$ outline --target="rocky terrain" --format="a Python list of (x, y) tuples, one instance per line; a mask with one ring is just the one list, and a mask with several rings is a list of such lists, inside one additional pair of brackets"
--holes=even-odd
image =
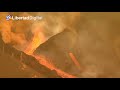
[[(64, 30), (63, 32), (52, 37), (47, 41), (39, 46), (34, 53), (34, 54), (39, 55), (44, 55), (47, 57), (52, 58), (53, 61), (56, 66), (64, 71), (72, 74), (78, 77), (109, 77), (120, 77), (120, 29), (120, 13), (113, 13), (107, 12), (99, 13), (95, 12), (97, 13), (81, 13), (81, 16), (80, 23), (78, 23), (74, 31), (77, 33), (71, 32), (74, 30)], [(73, 53), (77, 60), (80, 65), (80, 69), (77, 67), (76, 66), (72, 60), (69, 55), (69, 53)]]
[[(4, 26), (8, 25), (5, 29), (14, 36), (7, 40), (7, 35), (3, 40), (10, 44), (11, 45), (3, 43), (2, 39), (1, 38), (3, 37), (0, 37), (0, 59), (1, 63), (4, 62), (4, 63), (0, 65), (1, 69), (0, 73), (3, 73), (1, 77), (17, 77), (15, 76), (22, 77), (32, 77), (31, 74), (34, 74), (34, 77), (52, 77), (56, 78), (61, 77), (55, 70), (51, 70), (45, 66), (39, 63), (38, 62), (33, 56), (35, 56), (35, 57), (40, 56), (45, 56), (47, 61), (52, 63), (52, 65), (61, 70), (71, 75), (81, 78), (115, 78), (120, 77), (120, 13), (114, 12), (82, 12), (79, 17), (79, 13), (72, 17), (73, 13), (68, 14), (64, 13), (62, 17), (62, 13), (50, 13), (52, 14), (46, 13), (31, 13), (24, 14), (27, 15), (28, 14), (33, 15), (42, 15), (46, 17), (45, 24), (40, 22), (35, 25), (39, 27), (33, 29), (33, 32), (30, 27), (30, 26), (32, 22), (14, 22), (12, 27), (10, 23), (6, 22), (7, 24), (3, 24), (2, 30), (3, 34), (4, 37), (6, 33), (7, 32), (4, 32)], [(46, 42), (40, 42), (39, 48), (38, 46), (34, 51), (32, 56), (26, 54), (21, 51), (16, 49), (12, 47), (12, 44), (15, 44), (16, 48), (20, 48), (18, 46), (22, 47), (23, 49), (30, 45), (25, 43), (21, 40), (24, 39), (27, 41), (32, 42), (31, 46), (28, 50), (37, 43), (41, 38), (46, 40), (44, 41)], [(21, 65), (28, 68), (27, 74), (23, 75), (20, 74), (24, 74), (20, 72), (22, 72), (26, 73), (26, 69), (22, 68), (16, 70), (16, 74), (20, 70), (19, 74), (11, 76), (9, 74), (13, 73), (15, 68), (18, 68), (19, 64), (21, 67)], [(37, 42), (32, 41), (33, 36), (34, 37)], [(45, 35), (45, 38), (40, 37), (43, 33), (43, 36)], [(12, 66), (6, 65), (10, 63), (10, 64)], [(17, 39), (14, 37), (19, 36)], [(38, 30), (39, 31), (39, 32), (38, 32), (34, 32)], [(7, 72), (4, 74), (3, 71)], [(55, 18), (52, 17), (53, 14)], [(37, 33), (42, 33), (40, 35)], [(64, 15), (68, 15), (66, 16), (64, 17)], [(9, 26), (10, 24), (11, 26), (10, 28)], [(65, 17), (66, 19), (64, 22)], [(20, 42), (21, 46), (19, 44)], [(23, 46), (26, 45), (25, 47)]]
[(21, 51), (19, 51), (14, 48), (10, 45), (4, 43), (1, 37), (0, 38), (0, 65), (1, 63), (0, 68), (0, 77), (4, 78), (8, 77), (9, 78), (33, 78), (31, 77), (36, 78), (46, 78), (44, 77), (51, 78), (56, 77), (56, 78), (60, 77), (56, 74), (56, 72), (50, 70), (42, 65), (39, 64), (34, 57), (27, 55)]

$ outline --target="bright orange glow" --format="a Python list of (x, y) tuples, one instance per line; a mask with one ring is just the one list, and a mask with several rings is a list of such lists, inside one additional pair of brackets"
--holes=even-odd
[(39, 56), (41, 55), (37, 56), (33, 55), (33, 53), (38, 46), (46, 40), (44, 36), (42, 30), (44, 29), (42, 28), (36, 28), (34, 29), (35, 33), (34, 31), (34, 36), (31, 43), (29, 44), (26, 50), (24, 50), (25, 53), (34, 57), (38, 60), (38, 62), (51, 70), (55, 70), (59, 76), (61, 76), (63, 78), (75, 78), (75, 76), (69, 74), (57, 68), (52, 64), (54, 63), (48, 62), (50, 61), (43, 56)]
[(36, 33), (35, 31), (34, 36), (31, 43), (29, 44), (26, 50), (24, 50), (24, 52), (30, 55), (32, 55), (32, 54), (39, 45), (45, 41), (45, 38), (42, 32), (42, 30), (38, 30), (40, 29), (36, 30)]
[(59, 76), (61, 76), (63, 78), (76, 78), (76, 76), (71, 75), (57, 68), (51, 63), (47, 62), (49, 61), (47, 60), (46, 59), (39, 56), (34, 56), (39, 62), (41, 64), (45, 66), (51, 70), (55, 70)]
[(69, 55), (74, 63), (78, 68), (80, 68), (80, 64), (79, 63), (73, 54), (74, 53), (69, 53)]

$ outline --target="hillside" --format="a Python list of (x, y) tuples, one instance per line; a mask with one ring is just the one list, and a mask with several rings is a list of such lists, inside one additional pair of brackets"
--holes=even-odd
[(9, 45), (8, 45), (3, 42), (1, 36), (0, 39), (0, 52), (1, 50), (0, 55), (0, 77), (7, 78), (5, 77), (12, 78), (18, 77), (21, 78), (27, 78), (36, 77), (43, 78), (47, 77), (48, 78), (55, 77), (59, 77), (56, 73), (56, 72), (50, 70), (42, 65), (41, 65), (35, 60), (36, 59), (32, 57), (28, 55), (27, 55), (24, 53), (15, 49)]

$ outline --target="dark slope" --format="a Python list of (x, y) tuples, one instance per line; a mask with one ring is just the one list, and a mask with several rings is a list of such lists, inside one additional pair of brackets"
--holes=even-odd
[[(35, 58), (25, 54), (25, 53), (19, 51), (15, 49), (9, 45), (8, 45), (3, 42), (1, 36), (0, 39), (0, 77), (22, 77), (20, 78), (25, 77), (30, 77), (31, 74), (40, 73), (40, 76), (38, 77), (49, 77), (47, 78), (54, 77), (59, 77), (56, 73), (56, 72), (50, 70), (42, 65), (39, 64), (35, 59)], [(19, 69), (19, 66), (23, 65), (22, 64), (23, 62), (26, 66), (27, 65), (29, 70), (26, 72)]]
[(80, 72), (71, 59), (69, 55), (70, 52), (74, 52), (73, 51), (77, 38), (77, 34), (74, 32), (68, 29), (67, 29), (62, 32), (52, 37), (47, 41), (39, 46), (34, 53), (36, 55), (44, 55), (49, 58), (50, 58), (53, 64), (58, 68), (59, 68), (64, 71), (71, 74), (76, 76), (80, 76), (79, 73)]
[[(106, 13), (103, 12), (99, 13), (82, 13), (81, 16), (81, 21), (80, 26), (78, 29), (78, 34), (77, 38), (76, 35), (72, 32), (67, 30), (50, 38), (49, 40), (38, 47), (34, 53), (35, 54), (37, 55), (42, 54), (46, 56), (47, 57), (51, 58), (51, 59), (56, 66), (61, 69), (74, 75), (81, 77), (81, 75), (82, 73), (82, 77), (120, 77), (120, 13)], [(76, 57), (78, 61), (82, 66), (83, 70), (83, 72), (81, 73), (80, 72), (73, 63), (69, 56), (68, 57), (68, 52), (72, 52)], [(74, 45), (72, 41), (73, 38), (75, 39), (76, 38)]]

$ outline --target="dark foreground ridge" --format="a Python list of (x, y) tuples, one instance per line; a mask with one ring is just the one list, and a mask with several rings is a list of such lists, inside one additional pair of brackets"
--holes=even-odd
[[(17, 50), (9, 45), (4, 43), (1, 36), (0, 37), (0, 62), (4, 64), (0, 70), (1, 71), (0, 73), (1, 73), (0, 77), (16, 77), (25, 78), (23, 77), (27, 78), (28, 75), (24, 74), (25, 75), (20, 75), (24, 72), (22, 72), (18, 69), (17, 68), (18, 66), (16, 65), (20, 65), (20, 62), (24, 63), (26, 65), (30, 68), (31, 68), (31, 72), (33, 68), (33, 71), (38, 73), (42, 74), (42, 77), (53, 78), (57, 78), (59, 77), (55, 71), (52, 71), (47, 68), (44, 66), (38, 63), (36, 59), (35, 61), (35, 58), (31, 56), (27, 55), (26, 54), (22, 52)], [(15, 74), (16, 73), (18, 74)]]
[(73, 32), (73, 31), (68, 29), (67, 27), (64, 31), (56, 35), (55, 35), (48, 40), (44, 43), (39, 46), (34, 52), (34, 55), (44, 55), (45, 57), (50, 58), (52, 62), (55, 66), (63, 71), (75, 76), (80, 77), (81, 77), (80, 74), (81, 70), (79, 70), (72, 60), (69, 55), (69, 53), (73, 53), (76, 58), (78, 63), (81, 63), (77, 60), (79, 59), (75, 56), (79, 56), (80, 54), (78, 53), (76, 54), (75, 48), (74, 48), (76, 44), (77, 38), (77, 33)]

